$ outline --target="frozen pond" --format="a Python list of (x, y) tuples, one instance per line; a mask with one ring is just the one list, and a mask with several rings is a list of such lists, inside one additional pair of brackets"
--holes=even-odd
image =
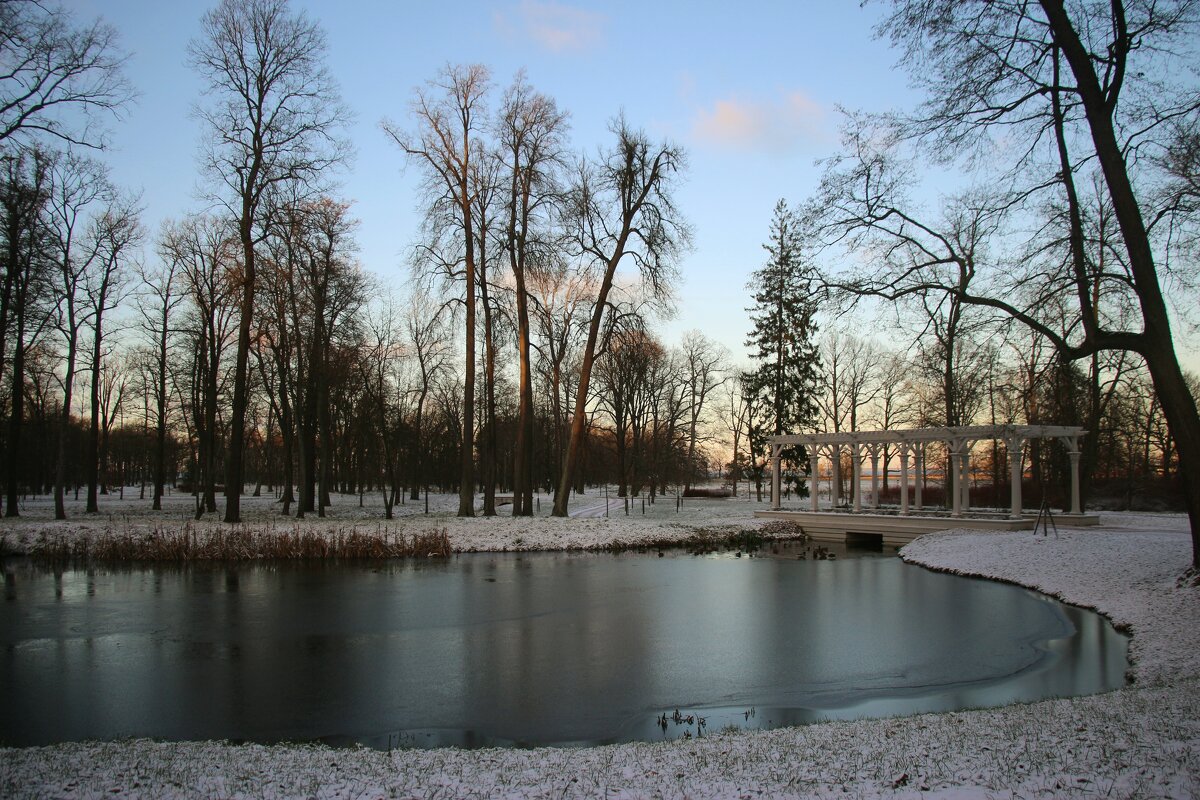
[(15, 745), (140, 736), (177, 740), (322, 741), (387, 746), (584, 744), (703, 735), (729, 726), (768, 727), (816, 720), (955, 709), (1102, 691), (1123, 685), (1128, 641), (1100, 617), (1012, 586), (939, 574), (879, 555), (815, 561), (786, 548), (763, 557), (562, 553), (461, 555), (445, 562), (287, 563), (50, 571), (12, 560), (4, 564), (4, 603), (0, 615), (0, 743)]

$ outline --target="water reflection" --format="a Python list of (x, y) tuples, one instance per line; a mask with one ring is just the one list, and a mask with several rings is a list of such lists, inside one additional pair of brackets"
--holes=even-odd
[[(176, 568), (45, 571), (11, 559), (4, 566), (5, 602), (0, 610), (0, 681), (9, 700), (0, 706), (0, 743), (23, 745), (78, 739), (147, 736), (166, 739), (311, 740), (388, 745), (574, 744), (699, 735), (729, 726), (754, 727), (998, 704), (1111, 689), (1123, 684), (1127, 642), (1102, 618), (1015, 587), (932, 573), (885, 556), (810, 560), (785, 547), (756, 558), (713, 555), (476, 554), (438, 563), (214, 565)], [(659, 724), (677, 708), (707, 724)]]

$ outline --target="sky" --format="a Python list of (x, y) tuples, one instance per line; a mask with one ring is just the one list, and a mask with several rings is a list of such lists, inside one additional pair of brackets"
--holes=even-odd
[[(659, 323), (660, 334), (669, 345), (696, 328), (744, 358), (751, 297), (746, 285), (751, 272), (762, 265), (772, 208), (781, 197), (797, 205), (817, 187), (819, 159), (832, 154), (838, 142), (839, 108), (881, 110), (915, 103), (904, 73), (895, 69), (896, 54), (872, 32), (883, 6), (838, 0), (798, 0), (794, 2), (580, 2), (571, 4), (533, 0), (486, 2), (387, 2), (383, 0), (291, 0), (325, 28), (329, 44), (328, 65), (355, 117), (349, 131), (357, 156), (341, 176), (340, 199), (353, 201), (363, 266), (398, 291), (411, 274), (406, 262), (420, 226), (418, 173), (379, 128), (382, 118), (411, 129), (408, 105), (414, 91), (447, 64), (482, 63), (490, 68), (497, 98), (521, 68), (532, 85), (570, 113), (572, 149), (592, 153), (612, 140), (607, 125), (619, 112), (655, 139), (668, 139), (686, 149), (690, 164), (676, 200), (694, 232), (694, 249), (681, 261), (676, 318)], [(68, 0), (82, 20), (101, 16), (119, 30), (121, 46), (130, 54), (126, 73), (141, 96), (111, 130), (112, 150), (104, 155), (117, 185), (142, 192), (145, 226), (153, 236), (162, 221), (204, 208), (197, 157), (202, 132), (191, 112), (204, 87), (186, 64), (186, 49), (210, 3), (184, 0)]]

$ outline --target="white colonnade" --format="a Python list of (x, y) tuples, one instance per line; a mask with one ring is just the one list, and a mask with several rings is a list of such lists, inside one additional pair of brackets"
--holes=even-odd
[(1071, 464), (1071, 514), (1082, 515), (1079, 484), (1080, 441), (1087, 429), (1072, 426), (1026, 425), (994, 425), (923, 428), (918, 429), (782, 435), (768, 438), (771, 457), (771, 508), (778, 511), (781, 500), (781, 455), (784, 448), (799, 445), (808, 450), (810, 494), (810, 507), (813, 512), (819, 511), (817, 485), (821, 458), (831, 461), (830, 501), (832, 509), (839, 506), (839, 482), (837, 473), (844, 450), (849, 449), (852, 466), (850, 509), (855, 512), (863, 511), (862, 472), (864, 454), (871, 462), (871, 511), (878, 508), (879, 468), (889, 469), (888, 450), (898, 458), (900, 467), (900, 515), (908, 515), (912, 509), (922, 509), (924, 480), (915, 480), (915, 492), (910, 504), (910, 461), (914, 477), (924, 474), (925, 448), (932, 443), (944, 444), (949, 455), (946, 481), (953, 516), (958, 517), (970, 510), (969, 483), (970, 453), (976, 442), (998, 440), (1006, 444), (1011, 488), (1010, 518), (1019, 519), (1022, 515), (1023, 448), (1026, 441), (1039, 438), (1059, 439), (1066, 445)]

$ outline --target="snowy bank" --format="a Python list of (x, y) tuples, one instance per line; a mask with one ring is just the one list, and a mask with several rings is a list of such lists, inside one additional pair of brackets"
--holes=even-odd
[(570, 550), (591, 550), (665, 544), (681, 544), (701, 533), (720, 538), (771, 525), (770, 521), (754, 518), (752, 511), (765, 505), (740, 499), (685, 498), (678, 506), (674, 497), (661, 497), (651, 504), (635, 498), (626, 512), (624, 503), (613, 494), (607, 501), (602, 494), (574, 497), (569, 518), (549, 517), (550, 502), (542, 502), (538, 516), (513, 518), (510, 507), (502, 506), (497, 517), (457, 518), (457, 495), (431, 495), (428, 514), (423, 500), (395, 506), (393, 519), (385, 520), (378, 503), (359, 506), (356, 496), (337, 495), (325, 518), (310, 513), (303, 519), (278, 514), (279, 504), (270, 497), (243, 497), (243, 524), (223, 524), (219, 513), (208, 513), (200, 520), (193, 519), (192, 497), (178, 494), (164, 499), (164, 511), (150, 512), (148, 501), (135, 500), (131, 489), (128, 500), (105, 498), (100, 514), (84, 514), (82, 502), (69, 502), (66, 521), (53, 520), (53, 507), (47, 498), (27, 503), (18, 518), (0, 518), (0, 553), (17, 555), (71, 549), (85, 539), (92, 543), (111, 539), (145, 540), (153, 536), (185, 534), (202, 546), (208, 538), (234, 531), (333, 538), (354, 535), (405, 537), (445, 531), (455, 552)]
[[(1040, 589), (1072, 603), (1094, 607), (1133, 633), (1133, 685), (1109, 694), (996, 709), (717, 735), (665, 744), (629, 744), (587, 749), (378, 751), (307, 746), (237, 746), (220, 743), (159, 743), (142, 740), (0, 750), (0, 795), (7, 797), (736, 797), (774, 796), (929, 797), (1059, 796), (1184, 797), (1200, 794), (1200, 671), (1196, 654), (1200, 627), (1200, 588), (1177, 585), (1190, 560), (1190, 541), (1182, 518), (1152, 515), (1105, 515), (1102, 528), (1050, 536), (953, 532), (925, 537), (904, 549), (904, 558), (938, 569), (989, 576)], [(525, 545), (546, 540), (591, 541), (594, 537), (631, 535), (632, 518), (570, 527), (584, 520), (528, 525), (498, 537)], [(477, 536), (495, 542), (486, 527), (469, 522), (451, 537)]]

